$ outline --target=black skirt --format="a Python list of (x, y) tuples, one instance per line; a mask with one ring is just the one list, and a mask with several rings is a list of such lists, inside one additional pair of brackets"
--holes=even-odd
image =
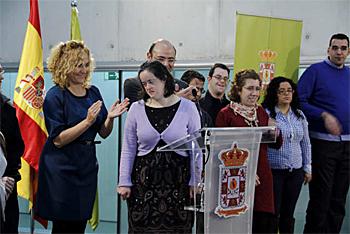
[(157, 152), (154, 150), (146, 156), (137, 156), (135, 159), (132, 176), (132, 181), (133, 185), (131, 189), (131, 196), (128, 200), (128, 209), (129, 233), (191, 233), (193, 222), (193, 212), (184, 210), (184, 206), (190, 204), (189, 188), (188, 184), (191, 176), (190, 169), (190, 158), (181, 156), (173, 152)]

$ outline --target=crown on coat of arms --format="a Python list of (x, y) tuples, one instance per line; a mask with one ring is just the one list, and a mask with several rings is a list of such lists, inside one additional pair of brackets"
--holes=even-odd
[(236, 145), (235, 143), (233, 149), (230, 150), (223, 153), (222, 152), (221, 158), (222, 162), (223, 162), (225, 167), (238, 166), (244, 165), (245, 162), (248, 156), (248, 151), (242, 150), (237, 147), (237, 143)]
[(259, 55), (262, 61), (270, 61), (274, 60), (277, 56), (277, 52), (273, 51), (269, 49), (265, 50), (259, 51)]

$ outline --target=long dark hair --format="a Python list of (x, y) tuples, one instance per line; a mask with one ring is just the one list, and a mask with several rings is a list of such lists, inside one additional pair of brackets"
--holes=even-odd
[[(173, 77), (168, 70), (163, 64), (158, 61), (154, 61), (150, 62), (146, 61), (148, 62), (143, 63), (138, 73), (138, 78), (141, 84), (140, 75), (141, 73), (146, 70), (153, 74), (156, 78), (162, 81), (165, 81), (164, 93), (164, 97), (168, 97), (174, 94), (175, 88), (174, 78)], [(146, 91), (144, 87), (142, 86), (143, 93), (142, 94), (143, 100), (146, 101), (150, 98)]]
[(269, 84), (266, 91), (266, 95), (262, 105), (265, 109), (269, 110), (271, 118), (275, 118), (276, 117), (276, 113), (275, 108), (278, 102), (278, 98), (277, 93), (281, 83), (286, 82), (287, 82), (291, 85), (293, 92), (294, 90), (292, 97), (292, 101), (290, 105), (293, 112), (297, 117), (298, 118), (302, 117), (301, 113), (299, 111), (300, 106), (297, 92), (296, 88), (296, 84), (290, 79), (280, 76), (273, 79), (272, 80)]

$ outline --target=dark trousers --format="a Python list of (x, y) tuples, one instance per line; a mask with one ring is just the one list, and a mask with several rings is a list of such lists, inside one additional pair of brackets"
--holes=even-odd
[(19, 208), (17, 194), (17, 190), (16, 185), (15, 187), (11, 194), (6, 202), (5, 213), (5, 221), (3, 225), (3, 229), (1, 233), (18, 233), (19, 217)]
[(263, 212), (258, 212), (254, 211), (253, 213), (252, 232), (253, 234), (256, 233), (273, 233), (273, 234), (277, 233), (277, 220), (275, 215), (271, 213)]
[(299, 197), (304, 179), (304, 172), (302, 168), (299, 169), (287, 170), (272, 169), (273, 178), (275, 214), (278, 219), (278, 225), (280, 233), (294, 233), (294, 213), (297, 201)]
[(53, 226), (52, 229), (52, 233), (84, 233), (86, 228), (87, 220), (76, 220), (72, 221), (62, 220), (58, 220), (56, 221), (52, 221)]
[(349, 189), (350, 166), (350, 142), (335, 142), (313, 139), (311, 139), (312, 149), (312, 171), (313, 177), (311, 182), (309, 185), (309, 191), (310, 199), (308, 205), (306, 217), (306, 223), (304, 229), (304, 233), (339, 233), (342, 225), (345, 214), (345, 206), (347, 194)]

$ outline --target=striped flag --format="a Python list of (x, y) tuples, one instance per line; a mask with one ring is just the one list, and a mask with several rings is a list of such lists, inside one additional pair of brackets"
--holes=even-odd
[[(38, 0), (30, 0), (30, 13), (18, 72), (14, 94), (14, 104), (21, 132), (25, 145), (24, 155), (22, 157), (22, 167), (20, 171), (22, 179), (18, 183), (18, 194), (29, 201), (29, 208), (31, 209), (35, 200), (35, 196), (37, 188), (37, 178), (40, 154), (47, 138), (47, 133), (45, 125), (42, 106), (43, 104), (45, 91), (44, 84), (43, 55), (41, 34), (40, 25)], [(47, 222), (42, 220), (37, 220), (45, 226), (47, 226)]]
[[(72, 0), (71, 5), (71, 30), (70, 37), (71, 35), (71, 40), (75, 40), (82, 41), (82, 38), (80, 30), (80, 26), (78, 16), (78, 12), (76, 0)], [(92, 213), (92, 216), (90, 220), (88, 221), (92, 229), (95, 230), (97, 227), (99, 223), (99, 206), (98, 195), (98, 191), (97, 191)]]

